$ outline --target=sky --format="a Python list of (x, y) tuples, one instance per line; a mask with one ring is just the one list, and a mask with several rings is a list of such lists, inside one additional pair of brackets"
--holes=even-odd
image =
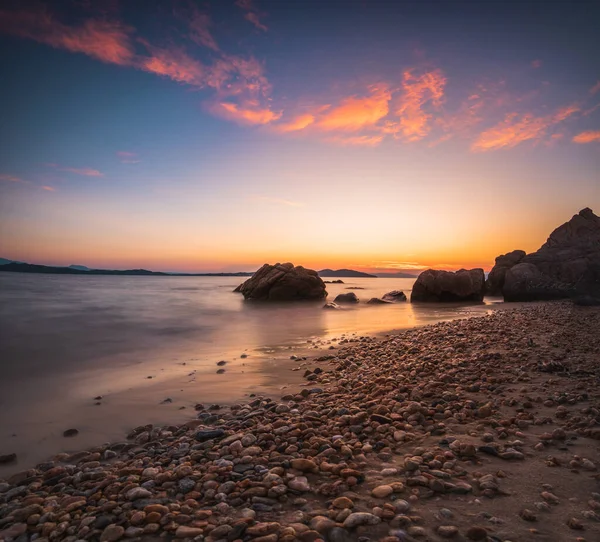
[(516, 249), (536, 251), (555, 228), (586, 206), (600, 214), (600, 3), (591, 1), (566, 2), (282, 0), (154, 1), (129, 0), (5, 1), (0, 10), (0, 257), (49, 265), (81, 264), (98, 268), (142, 268), (170, 271), (252, 271), (266, 262), (289, 261), (315, 269), (347, 267), (374, 272), (491, 267), (497, 255)]

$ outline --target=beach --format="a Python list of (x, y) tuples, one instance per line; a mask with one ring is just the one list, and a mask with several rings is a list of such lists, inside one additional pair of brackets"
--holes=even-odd
[(382, 540), (596, 540), (600, 535), (600, 485), (598, 479), (600, 425), (599, 359), (600, 309), (574, 306), (569, 302), (548, 302), (376, 336), (350, 335), (293, 360), (295, 377), (277, 399), (262, 393), (227, 406), (218, 402), (197, 405), (197, 419), (162, 426), (144, 425), (131, 430), (126, 440), (58, 455), (32, 469), (12, 474), (0, 483), (0, 539), (11, 540), (36, 532), (39, 540), (102, 540), (137, 539), (256, 540), (262, 542)]

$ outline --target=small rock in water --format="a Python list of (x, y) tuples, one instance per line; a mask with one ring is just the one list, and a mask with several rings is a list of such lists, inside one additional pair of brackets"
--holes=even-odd
[(171, 398), (167, 398), (160, 402), (162, 403), (159, 404), (169, 404), (173, 402)]
[(216, 372), (217, 374), (221, 374), (225, 373), (225, 369), (221, 368), (220, 370), (219, 368)]
[(226, 365), (227, 361), (223, 360), (222, 360), (218, 362), (217, 363), (218, 366), (222, 366)]
[(63, 434), (64, 437), (73, 437), (79, 434), (79, 431), (76, 429), (72, 428), (64, 431)]

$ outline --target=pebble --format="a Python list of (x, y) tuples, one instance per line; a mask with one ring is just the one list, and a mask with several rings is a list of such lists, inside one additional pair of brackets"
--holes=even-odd
[(100, 537), (100, 542), (115, 542), (120, 539), (121, 539), (125, 532), (125, 530), (122, 526), (111, 524), (106, 527), (103, 531)]

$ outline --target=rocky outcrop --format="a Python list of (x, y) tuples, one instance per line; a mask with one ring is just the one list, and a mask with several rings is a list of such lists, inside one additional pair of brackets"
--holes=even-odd
[(541, 273), (558, 282), (571, 285), (577, 290), (581, 292), (597, 291), (600, 287), (600, 218), (593, 213), (591, 209), (587, 208), (582, 210), (569, 221), (554, 230), (546, 242), (537, 252), (527, 255), (522, 261), (535, 265)]
[(492, 296), (498, 296), (502, 295), (506, 272), (514, 266), (521, 262), (526, 255), (526, 252), (522, 250), (515, 250), (511, 252), (500, 256), (495, 259), (495, 264), (490, 272), (486, 281), (486, 294)]
[(352, 304), (359, 303), (359, 298), (352, 292), (340, 294), (334, 299), (334, 303), (341, 304)]
[(407, 301), (407, 297), (403, 291), (396, 290), (388, 292), (381, 298), (385, 301), (394, 302), (403, 302)]
[(574, 291), (572, 287), (555, 281), (548, 277), (542, 274), (536, 266), (530, 263), (520, 263), (507, 270), (503, 288), (503, 292), (505, 301), (525, 301), (558, 299), (569, 297)]
[(456, 272), (452, 272), (430, 269), (421, 273), (414, 284), (411, 296), (411, 302), (482, 302), (485, 288), (485, 276), (482, 268), (468, 270), (462, 269)]
[[(576, 296), (600, 296), (600, 217), (596, 216), (590, 208), (585, 208), (567, 222), (553, 231), (544, 245), (537, 251), (523, 257), (515, 264), (510, 265), (520, 251), (515, 251), (496, 259), (496, 265), (490, 274), (487, 285), (489, 293), (496, 292), (499, 285), (506, 301), (559, 299)], [(499, 279), (504, 272), (504, 280)]]
[(237, 287), (234, 291), (242, 293), (245, 299), (252, 300), (281, 301), (316, 300), (325, 298), (327, 294), (324, 283), (315, 270), (307, 269), (301, 266), (295, 266), (291, 263), (277, 264), (273, 265), (265, 264), (249, 279)]

